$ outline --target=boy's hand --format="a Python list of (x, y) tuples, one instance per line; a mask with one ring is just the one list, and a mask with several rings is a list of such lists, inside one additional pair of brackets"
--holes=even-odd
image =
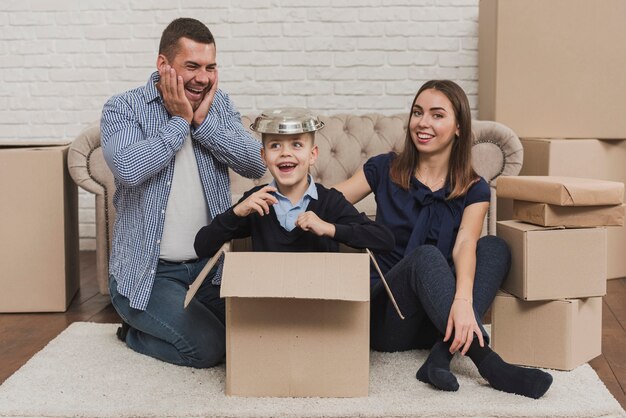
[(160, 80), (159, 85), (165, 108), (173, 116), (178, 116), (184, 118), (190, 124), (194, 115), (192, 106), (185, 94), (184, 89), (184, 83), (182, 77), (177, 76), (176, 72), (170, 65), (165, 65), (162, 70), (159, 70)]
[(256, 211), (261, 216), (269, 214), (270, 210), (270, 205), (276, 204), (279, 201), (270, 193), (276, 192), (276, 188), (268, 185), (253, 193), (240, 203), (233, 208), (234, 214), (240, 217), (244, 217)]
[(209, 90), (205, 95), (203, 99), (198, 107), (193, 113), (193, 117), (192, 122), (195, 128), (196, 128), (202, 124), (207, 116), (210, 108), (212, 104), (217, 90), (218, 80), (218, 71), (216, 67), (215, 72), (215, 77), (213, 82)]
[(332, 224), (324, 221), (318, 217), (315, 213), (311, 211), (307, 211), (299, 215), (295, 223), (296, 226), (301, 228), (302, 230), (311, 232), (318, 236), (325, 236), (333, 238), (335, 234), (335, 226)]

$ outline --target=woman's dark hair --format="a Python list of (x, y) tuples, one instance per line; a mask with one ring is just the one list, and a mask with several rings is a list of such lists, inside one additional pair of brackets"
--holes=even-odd
[(215, 44), (214, 38), (208, 27), (196, 19), (190, 18), (178, 18), (171, 22), (165, 29), (162, 34), (159, 47), (159, 53), (165, 56), (168, 60), (172, 60), (178, 51), (178, 42), (180, 38), (187, 38), (199, 43), (210, 44)]
[[(431, 80), (422, 85), (415, 97), (409, 113), (409, 121), (413, 114), (413, 106), (421, 93), (426, 90), (432, 89), (440, 92), (446, 96), (452, 105), (459, 133), (458, 137), (454, 138), (451, 151), (447, 180), (450, 185), (451, 192), (447, 199), (452, 199), (465, 195), (472, 184), (478, 181), (479, 177), (472, 167), (471, 158), (471, 150), (473, 143), (473, 137), (471, 127), (471, 113), (468, 99), (463, 89), (451, 80)], [(405, 142), (403, 149), (391, 163), (390, 172), (391, 180), (403, 189), (407, 190), (418, 166), (419, 152), (413, 142), (408, 127)]]

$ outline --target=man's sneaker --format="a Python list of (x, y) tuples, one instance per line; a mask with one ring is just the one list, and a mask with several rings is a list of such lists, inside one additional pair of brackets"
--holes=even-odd
[(117, 337), (120, 341), (125, 342), (128, 331), (130, 328), (129, 324), (123, 321), (122, 326), (117, 329), (116, 333)]

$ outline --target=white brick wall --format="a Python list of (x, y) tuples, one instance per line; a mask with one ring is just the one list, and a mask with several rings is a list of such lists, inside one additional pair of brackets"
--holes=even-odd
[[(0, 7), (0, 140), (43, 141), (50, 139), (71, 139), (90, 123), (99, 119), (102, 106), (109, 96), (145, 83), (155, 64), (160, 35), (167, 23), (179, 16), (195, 17), (208, 25), (216, 38), (220, 71), (220, 87), (229, 92), (241, 113), (254, 113), (266, 107), (285, 106), (305, 106), (326, 114), (345, 112), (359, 113), (378, 112), (389, 114), (407, 111), (410, 101), (421, 84), (432, 78), (448, 78), (459, 82), (468, 92), (474, 113), (477, 101), (477, 38), (478, 0), (177, 0), (55, 0), (3, 1)], [(80, 190), (81, 249), (95, 249), (93, 197)]]

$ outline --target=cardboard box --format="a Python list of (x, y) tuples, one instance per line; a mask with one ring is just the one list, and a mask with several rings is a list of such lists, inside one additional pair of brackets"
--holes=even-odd
[(505, 361), (515, 364), (564, 370), (571, 370), (601, 354), (602, 310), (602, 297), (582, 299), (570, 299), (541, 302), (523, 301), (503, 292), (499, 292), (494, 301), (492, 308), (492, 347)]
[(591, 3), (586, 0), (480, 0), (479, 7), (479, 91), (478, 97), (479, 119), (498, 121), (513, 129), (520, 137), (601, 138), (626, 139), (626, 120), (623, 116), (623, 99), (626, 95), (626, 43), (622, 41), (624, 34), (624, 18), (626, 14), (626, 2), (619, 0), (598, 0)]
[(78, 196), (77, 187), (69, 175), (66, 162), (69, 145), (20, 146), (0, 144), (0, 191), (2, 198), (0, 209), (0, 263), (2, 270), (0, 277), (0, 312), (58, 312), (65, 311), (79, 287), (78, 226)]
[(369, 376), (369, 259), (366, 253), (249, 253), (226, 252), (221, 294), (226, 300), (226, 394), (241, 396), (305, 397), (359, 397), (368, 395)]
[(546, 203), (561, 206), (583, 206), (616, 205), (623, 203), (624, 191), (624, 183), (583, 178), (556, 176), (502, 176), (498, 178), (496, 191), (499, 197), (534, 202)]
[(541, 203), (513, 200), (513, 219), (541, 226), (563, 226), (567, 228), (593, 227), (604, 226), (623, 226), (626, 207), (624, 204), (607, 206), (560, 206)]
[[(609, 141), (594, 139), (567, 140), (559, 139), (521, 139), (524, 149), (524, 160), (521, 175), (545, 175), (581, 177), (622, 182), (626, 182), (626, 140), (618, 141)], [(608, 252), (607, 257), (607, 279), (626, 277), (626, 226), (608, 228), (607, 233)]]
[(584, 228), (578, 229), (548, 228), (515, 221), (498, 221), (497, 226), (497, 235), (506, 241), (511, 251), (511, 268), (501, 287), (506, 291), (524, 300), (542, 300), (602, 296), (606, 294), (606, 228)]

